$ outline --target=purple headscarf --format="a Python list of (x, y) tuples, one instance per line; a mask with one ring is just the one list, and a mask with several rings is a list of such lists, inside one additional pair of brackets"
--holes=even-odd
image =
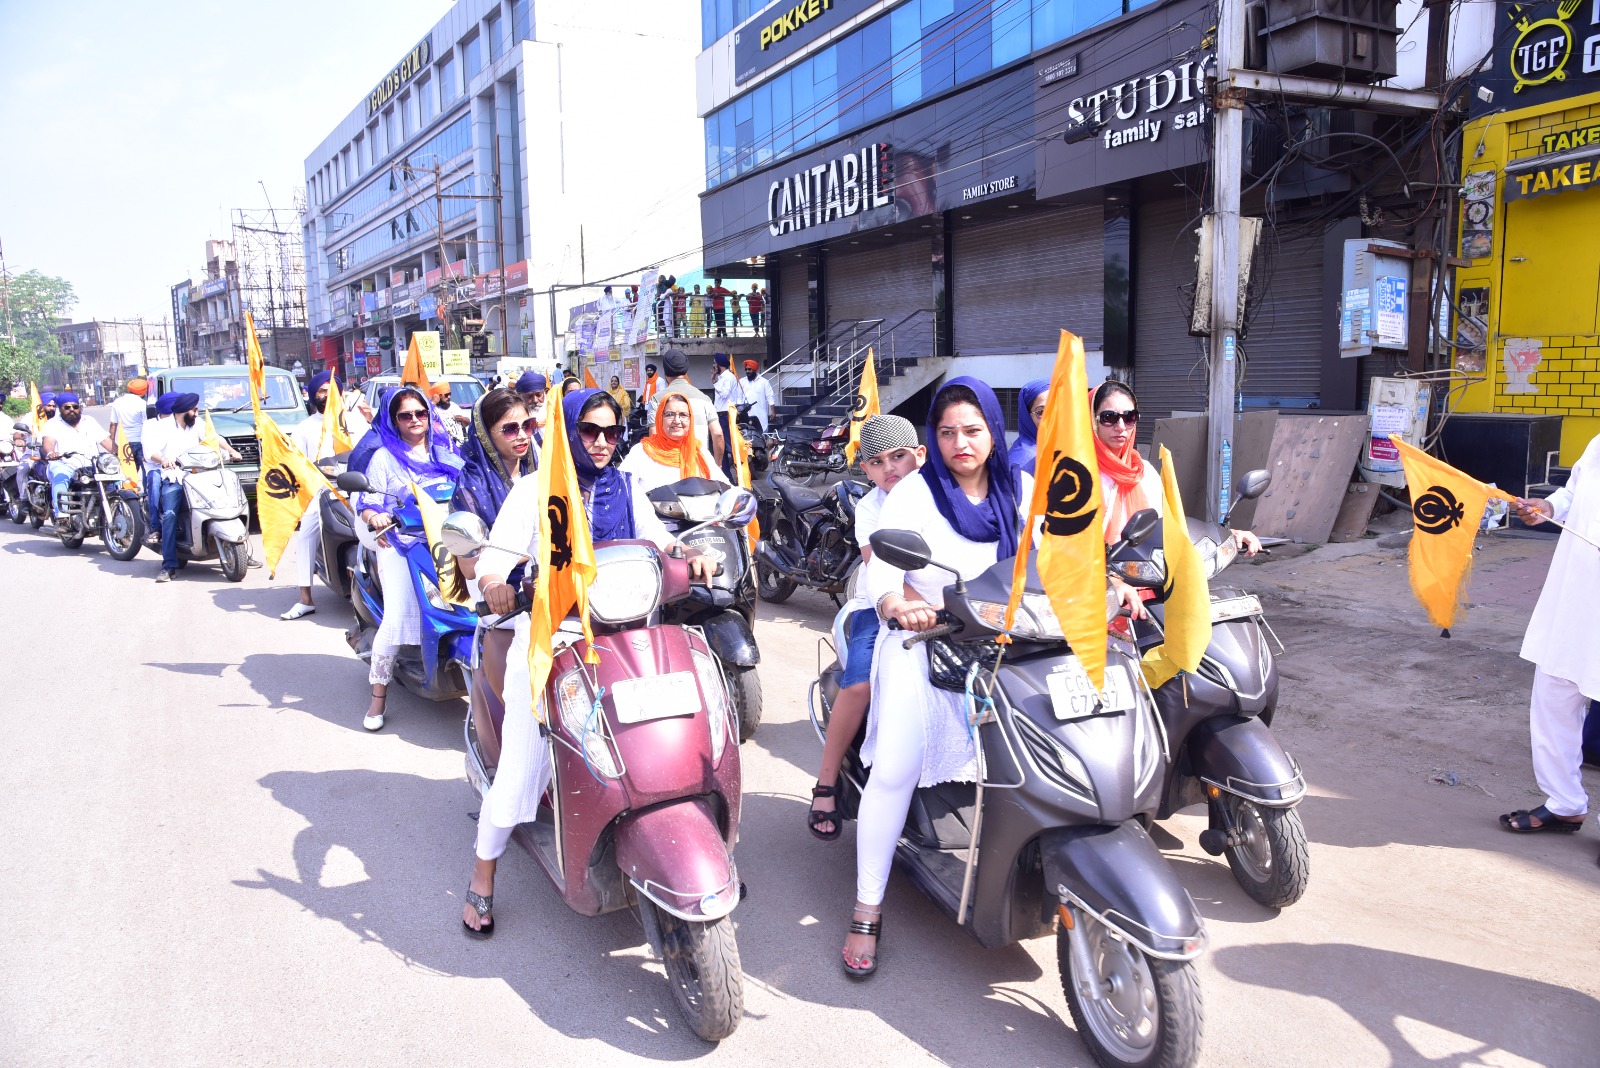
[[(462, 450), (464, 465), (456, 484), (454, 506), (476, 513), (487, 525), (492, 526), (514, 481), (513, 473), (500, 455), (491, 436), (494, 429), (484, 423), (483, 404), (473, 406), (471, 426)], [(516, 475), (531, 474), (536, 468), (538, 456), (530, 441), (530, 448), (521, 461)]]
[[(997, 559), (1013, 557), (1018, 550), (1020, 528), (1018, 478), (1009, 461), (1003, 415), (997, 398), (991, 387), (977, 378), (962, 376), (946, 381), (935, 396), (930, 411), (927, 429), (928, 457), (920, 473), (930, 489), (936, 509), (958, 534), (971, 541), (997, 543)], [(957, 386), (966, 387), (975, 395), (993, 440), (986, 465), (989, 478), (987, 498), (976, 505), (970, 501), (946, 464), (938, 445), (938, 435), (933, 414), (945, 392)]]
[(1050, 389), (1050, 381), (1047, 377), (1026, 382), (1019, 392), (1018, 423), (1019, 427), (1017, 440), (1009, 448), (1009, 461), (1013, 466), (1031, 471), (1036, 459), (1038, 427), (1031, 410), (1038, 397)]
[(569, 393), (562, 401), (565, 427), (579, 484), (586, 497), (593, 542), (637, 537), (634, 520), (630, 477), (613, 463), (602, 469), (597, 467), (581, 441), (577, 426), (581, 412), (591, 398), (605, 392), (597, 389), (580, 389)]
[[(419, 388), (404, 383), (385, 392), (373, 423), (382, 447), (389, 451), (403, 470), (416, 480), (438, 478), (454, 480), (463, 467), (463, 463), (433, 406)], [(421, 462), (415, 459), (399, 433), (392, 412), (400, 397), (407, 393), (411, 394), (425, 406), (429, 416), (429, 429), (425, 440), (429, 457)]]

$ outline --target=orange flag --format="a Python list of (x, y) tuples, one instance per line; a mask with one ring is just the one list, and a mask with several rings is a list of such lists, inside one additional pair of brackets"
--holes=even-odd
[(269, 575), (273, 576), (284, 549), (307, 508), (315, 505), (318, 491), (330, 487), (325, 477), (282, 432), (275, 421), (269, 417), (261, 417), (256, 423), (260, 452), (260, 477), (257, 494), (257, 512), (261, 527), (263, 548)]
[(265, 382), (264, 361), (253, 321), (253, 315), (247, 309), (245, 313), (246, 335), (246, 355), (253, 412), (258, 426), (261, 420), (261, 405), (265, 392)]
[(343, 401), (336, 377), (330, 377), (328, 384), (328, 394), (324, 408), (322, 432), (319, 442), (319, 455), (325, 452), (332, 456), (349, 452), (355, 444), (349, 430)]
[(1061, 630), (1096, 690), (1105, 689), (1107, 583), (1100, 480), (1095, 451), (1082, 339), (1063, 329), (1051, 381), (1048, 404), (1038, 430), (1037, 471), (1027, 519), (1019, 539), (1010, 600), (1004, 618), (1004, 629), (1011, 630), (1026, 584), (1028, 558), (1035, 520), (1043, 516), (1043, 532), (1038, 545), (1037, 570)]
[(869, 346), (860, 377), (858, 390), (852, 410), (846, 451), (847, 463), (854, 465), (859, 447), (860, 426), (871, 416), (881, 414), (873, 350)]
[(1399, 452), (1410, 493), (1415, 530), (1409, 547), (1410, 581), (1415, 596), (1425, 609), (1432, 624), (1446, 630), (1454, 624), (1470, 574), (1473, 546), (1489, 498), (1512, 501), (1516, 498), (1487, 485), (1390, 435)]
[(402, 383), (414, 385), (421, 389), (424, 395), (428, 395), (431, 384), (423, 364), (418, 342), (418, 334), (412, 334), (401, 376)]
[(583, 370), (583, 383), (586, 388), (595, 389), (599, 388), (597, 383), (589, 367), (585, 366)]

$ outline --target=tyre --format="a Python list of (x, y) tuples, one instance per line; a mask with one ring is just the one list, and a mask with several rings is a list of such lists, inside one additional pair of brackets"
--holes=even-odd
[(218, 537), (214, 539), (224, 577), (231, 582), (239, 582), (244, 578), (248, 568), (248, 557), (245, 543), (229, 543)]
[(743, 669), (725, 665), (731, 695), (739, 726), (739, 742), (744, 742), (753, 736), (761, 721), (763, 706), (763, 692), (759, 675), (754, 667)]
[(797, 588), (797, 584), (768, 565), (758, 559), (756, 565), (759, 598), (763, 601), (776, 604), (781, 603), (788, 599)]
[(1076, 923), (1083, 924), (1096, 974), (1087, 980), (1107, 991), (1104, 997), (1096, 999), (1080, 989), (1072, 968), (1071, 933), (1063, 926), (1057, 928), (1058, 969), (1074, 1026), (1096, 1062), (1106, 1068), (1187, 1068), (1198, 1060), (1204, 1023), (1202, 1000), (1193, 963), (1152, 958), (1099, 923), (1075, 910)]
[(1298, 809), (1261, 806), (1231, 794), (1224, 794), (1221, 803), (1225, 804), (1241, 843), (1226, 849), (1226, 856), (1235, 879), (1252, 899), (1265, 906), (1280, 909), (1296, 903), (1303, 895), (1309, 882), (1309, 849)]
[(58, 538), (63, 546), (70, 550), (76, 550), (80, 548), (85, 540), (85, 536), (80, 525), (76, 521), (68, 520), (67, 522), (57, 527)]
[(737, 1027), (742, 1015), (742, 968), (731, 918), (725, 917), (710, 923), (689, 922), (673, 916), (647, 900), (641, 900), (640, 907), (653, 909), (661, 934), (665, 970), (676, 1002), (691, 1030), (706, 1042), (717, 1042), (730, 1036)]
[(8, 498), (7, 505), (8, 516), (15, 525), (22, 526), (27, 522), (27, 511), (24, 501), (19, 497), (13, 495)]
[(108, 555), (119, 561), (130, 561), (139, 554), (144, 536), (144, 519), (142, 510), (129, 501), (119, 497), (111, 501), (111, 512), (104, 525), (102, 535)]
[(38, 511), (28, 510), (28, 520), (33, 530), (38, 530), (43, 527), (44, 519), (44, 515)]

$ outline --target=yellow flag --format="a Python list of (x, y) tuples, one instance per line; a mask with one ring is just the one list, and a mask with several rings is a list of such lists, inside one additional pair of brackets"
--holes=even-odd
[(1474, 541), (1489, 497), (1514, 502), (1512, 497), (1473, 478), (1391, 435), (1390, 439), (1398, 449), (1410, 493), (1415, 530), (1409, 548), (1411, 588), (1434, 625), (1447, 629), (1454, 624), (1470, 572)]
[(1162, 532), (1168, 587), (1164, 611), (1164, 642), (1144, 655), (1142, 667), (1147, 683), (1154, 689), (1182, 671), (1195, 672), (1211, 639), (1212, 629), (1209, 588), (1198, 550), (1190, 539), (1173, 463), (1169, 451), (1163, 445), (1160, 455), (1164, 500)]
[(1083, 345), (1079, 337), (1062, 330), (1050, 386), (1050, 402), (1039, 425), (1035, 483), (1026, 523), (1022, 530), (1004, 625), (1010, 631), (1026, 584), (1029, 551), (1035, 519), (1043, 516), (1043, 532), (1038, 546), (1037, 571), (1061, 629), (1096, 690), (1104, 688), (1106, 645), (1106, 573), (1101, 490), (1092, 429)]
[(47, 420), (44, 414), (44, 406), (35, 382), (30, 384), (30, 409), (32, 429), (36, 438)]
[(122, 484), (123, 488), (137, 491), (142, 489), (143, 477), (140, 466), (135, 460), (133, 451), (126, 438), (122, 424), (117, 423), (114, 444), (124, 480)]
[(535, 487), (544, 521), (534, 561), (538, 568), (530, 620), (529, 668), (535, 710), (542, 708), (541, 694), (553, 663), (553, 635), (563, 620), (576, 608), (589, 644), (588, 661), (598, 663), (589, 622), (587, 591), (597, 573), (591, 532), (566, 437), (562, 405), (550, 404), (550, 421), (544, 429)]
[(347, 417), (337, 379), (331, 376), (328, 383), (328, 394), (324, 410), (323, 429), (319, 452), (327, 452), (331, 455), (339, 455), (349, 452), (354, 446), (354, 441), (349, 431)]
[(873, 350), (869, 348), (864, 362), (857, 394), (852, 410), (848, 441), (846, 446), (847, 464), (854, 464), (859, 447), (860, 428), (864, 421), (874, 415), (881, 414)]
[(204, 428), (201, 440), (201, 444), (211, 448), (221, 456), (226, 454), (222, 440), (215, 427), (209, 409), (204, 412)]
[(407, 357), (403, 367), (401, 378), (403, 383), (418, 386), (426, 397), (431, 387), (431, 384), (424, 366), (419, 346), (418, 334), (412, 334), (409, 343)]
[(456, 558), (442, 543), (442, 526), (450, 511), (412, 481), (411, 489), (417, 503), (438, 580), (437, 585), (441, 595), (448, 603), (470, 608), (472, 604), (465, 579), (457, 565)]
[(246, 357), (253, 410), (258, 426), (261, 421), (261, 404), (265, 394), (265, 381), (264, 360), (254, 325), (252, 312), (245, 310), (246, 338)]
[[(746, 489), (753, 489), (749, 465), (750, 445), (743, 435), (737, 418), (730, 414), (730, 428), (736, 477), (740, 486)], [(758, 523), (753, 518), (746, 529), (750, 552), (755, 553), (760, 534)]]
[(269, 575), (274, 573), (278, 562), (305, 510), (313, 503), (317, 492), (329, 487), (325, 477), (282, 432), (269, 416), (257, 419), (257, 433), (260, 444), (260, 480), (257, 487), (257, 509), (262, 532), (263, 548)]

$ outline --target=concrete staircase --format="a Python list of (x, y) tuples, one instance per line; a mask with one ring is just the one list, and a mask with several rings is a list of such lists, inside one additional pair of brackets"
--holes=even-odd
[(854, 400), (868, 350), (873, 352), (881, 409), (888, 413), (947, 372), (952, 357), (932, 355), (934, 312), (924, 309), (891, 324), (880, 320), (839, 322), (770, 368), (767, 373), (780, 397), (772, 418), (776, 429), (815, 433), (846, 419)]

